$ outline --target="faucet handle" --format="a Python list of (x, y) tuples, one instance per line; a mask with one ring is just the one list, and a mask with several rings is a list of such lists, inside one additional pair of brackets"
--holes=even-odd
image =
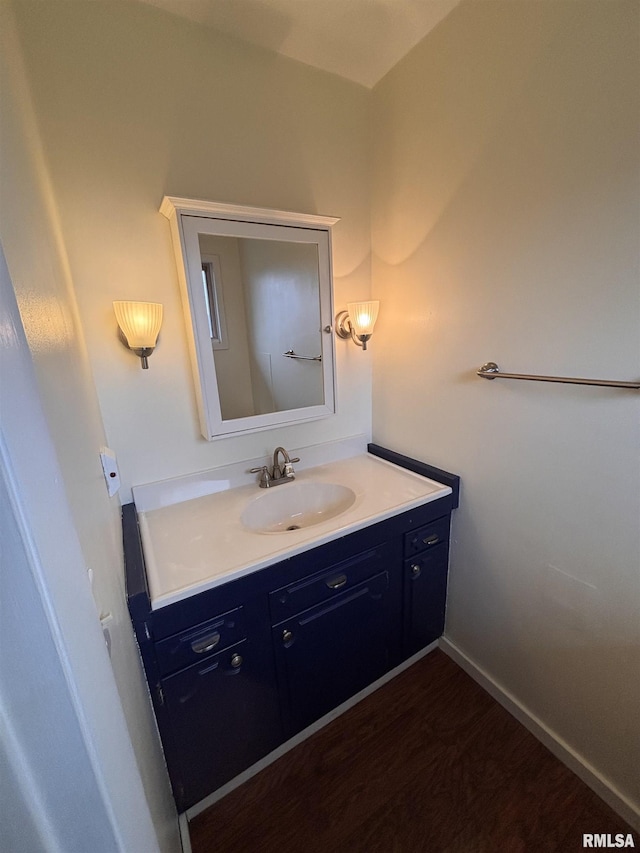
[(267, 466), (260, 466), (250, 469), (249, 468), (249, 473), (258, 473), (261, 475), (259, 480), (259, 484), (261, 488), (265, 488), (269, 487), (271, 478), (269, 471)]
[(293, 462), (298, 462), (301, 460), (298, 458), (294, 458), (288, 460), (284, 465), (282, 469), (282, 476), (287, 478), (294, 479), (295, 475), (295, 472), (293, 468)]

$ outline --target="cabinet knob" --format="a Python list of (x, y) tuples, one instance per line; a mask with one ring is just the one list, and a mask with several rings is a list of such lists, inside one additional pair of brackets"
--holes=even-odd
[(237, 653), (234, 653), (231, 658), (231, 667), (235, 669), (239, 668), (243, 664), (243, 659), (241, 655)]
[(420, 565), (416, 564), (412, 564), (411, 567), (411, 575), (413, 578), (417, 578), (421, 573), (421, 569)]
[(282, 635), (282, 639), (284, 643), (290, 643), (293, 638), (293, 633), (292, 631), (288, 629), (284, 629)]

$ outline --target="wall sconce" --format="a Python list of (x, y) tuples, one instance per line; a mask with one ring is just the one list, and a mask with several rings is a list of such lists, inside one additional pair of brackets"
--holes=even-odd
[(144, 302), (114, 301), (113, 306), (119, 327), (121, 339), (133, 352), (141, 358), (143, 369), (148, 369), (148, 356), (153, 352), (162, 323), (163, 313), (163, 304)]
[(379, 301), (347, 302), (347, 310), (340, 311), (336, 316), (336, 332), (338, 336), (345, 339), (351, 337), (354, 342), (365, 350), (367, 349), (367, 342), (371, 337), (378, 314), (379, 308)]

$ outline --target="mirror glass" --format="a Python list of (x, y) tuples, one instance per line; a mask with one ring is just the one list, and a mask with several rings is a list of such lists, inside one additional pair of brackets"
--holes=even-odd
[(335, 219), (192, 201), (188, 210), (177, 204), (186, 200), (166, 199), (161, 210), (170, 218), (187, 316), (203, 435), (208, 439), (331, 415), (334, 411), (334, 391), (330, 235), (329, 228)]
[(322, 404), (324, 400), (321, 355), (320, 300), (317, 244), (200, 234), (198, 238), (202, 268), (202, 280), (215, 366), (222, 419), (228, 420)]

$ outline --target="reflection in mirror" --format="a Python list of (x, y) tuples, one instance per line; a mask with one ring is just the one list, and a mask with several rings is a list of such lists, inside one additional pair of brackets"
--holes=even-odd
[[(321, 335), (317, 245), (310, 243), (299, 243), (198, 234), (203, 272), (203, 282), (213, 349), (222, 419), (227, 420), (323, 404), (323, 378), (320, 365)], [(288, 351), (303, 355), (312, 354), (314, 359), (295, 359), (286, 356)], [(226, 334), (219, 333), (224, 321)]]
[(323, 417), (334, 413), (334, 363), (333, 356), (330, 228), (337, 220), (333, 218), (166, 197), (160, 210), (171, 224), (191, 348), (202, 433), (208, 439)]
[(202, 251), (202, 282), (210, 336), (213, 348), (222, 349), (228, 348), (228, 339), (226, 327), (226, 318), (224, 310), (222, 279), (222, 273), (219, 256)]

